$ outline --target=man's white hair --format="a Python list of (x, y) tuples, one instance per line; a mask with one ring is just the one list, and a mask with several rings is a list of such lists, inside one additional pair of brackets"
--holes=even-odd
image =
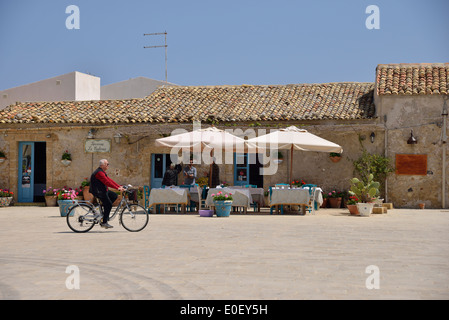
[(108, 159), (101, 159), (99, 162), (99, 164), (100, 166), (105, 165), (105, 164), (107, 160)]

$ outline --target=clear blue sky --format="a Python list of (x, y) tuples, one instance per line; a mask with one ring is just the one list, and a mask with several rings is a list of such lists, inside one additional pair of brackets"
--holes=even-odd
[[(389, 63), (435, 62), (449, 62), (449, 0), (443, 0), (289, 0), (250, 0), (193, 1), (181, 0), (166, 1), (122, 0), (0, 0), (0, 90), (6, 89), (74, 71), (86, 72), (100, 77), (103, 85), (142, 76), (160, 80), (165, 80), (164, 48), (144, 49), (144, 46), (165, 44), (162, 36), (143, 36), (144, 33), (168, 31), (168, 81), (180, 85), (273, 84), (341, 82), (345, 81), (374, 82), (376, 64)], [(364, 12), (369, 5), (377, 5), (380, 11), (380, 29), (367, 30), (365, 20), (371, 15)], [(69, 15), (65, 12), (68, 5), (77, 5), (80, 11), (80, 29), (66, 29), (66, 20)]]

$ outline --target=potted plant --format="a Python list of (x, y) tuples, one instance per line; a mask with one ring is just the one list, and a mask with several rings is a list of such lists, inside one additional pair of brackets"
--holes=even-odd
[(328, 204), (328, 194), (324, 192), (322, 192), (323, 203), (321, 204), (320, 208), (327, 208)]
[(331, 208), (340, 208), (341, 206), (342, 197), (340, 192), (334, 190), (328, 193), (328, 201), (329, 203)]
[(114, 201), (112, 205), (115, 207), (119, 205), (122, 199), (122, 193), (119, 191), (114, 191), (117, 195), (117, 199)]
[(82, 181), (81, 186), (84, 200), (92, 202), (94, 196), (89, 191), (90, 186), (90, 182), (88, 178), (87, 177)]
[(368, 183), (364, 183), (357, 178), (353, 178), (350, 180), (351, 184), (351, 188), (350, 191), (351, 195), (355, 195), (360, 201), (357, 205), (358, 210), (361, 216), (369, 216), (372, 212), (374, 204), (372, 201), (378, 195), (380, 183), (373, 180), (373, 174), (369, 174), (367, 182)]
[(359, 215), (359, 212), (357, 208), (357, 203), (359, 203), (359, 199), (355, 195), (351, 195), (348, 200), (346, 206), (348, 209), (351, 215)]
[(207, 176), (203, 177), (201, 177), (196, 180), (196, 182), (202, 189), (204, 186), (208, 186), (208, 182), (209, 180)]
[(303, 180), (296, 179), (298, 180), (293, 180), (291, 183), (291, 185), (296, 187), (300, 187), (306, 184)]
[(66, 166), (70, 165), (72, 160), (71, 155), (68, 151), (69, 150), (65, 150), (65, 151), (62, 156), (61, 163), (65, 166)]
[(213, 200), (215, 207), (217, 217), (229, 217), (232, 206), (233, 201), (232, 194), (230, 193), (224, 193), (220, 191), (216, 193), (218, 194), (212, 194)]
[(6, 160), (6, 156), (4, 152), (0, 150), (0, 163), (4, 162)]
[(70, 188), (62, 187), (64, 188), (59, 189), (57, 193), (57, 200), (60, 211), (60, 215), (64, 217), (65, 216), (67, 216), (69, 210), (77, 200), (75, 200), (77, 196), (78, 195), (76, 191)]
[(12, 192), (7, 189), (0, 189), (0, 207), (5, 207), (10, 205), (13, 199), (13, 192)]
[(338, 153), (331, 152), (329, 155), (330, 158), (332, 162), (339, 162), (341, 159), (341, 155), (342, 154)]
[(45, 190), (43, 190), (46, 206), (53, 206), (53, 207), (57, 205), (57, 195), (58, 189), (55, 189), (51, 187), (50, 187)]

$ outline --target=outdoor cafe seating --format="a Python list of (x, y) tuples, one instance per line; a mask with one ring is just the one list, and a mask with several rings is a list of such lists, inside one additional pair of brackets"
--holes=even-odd
[(276, 184), (275, 187), (269, 187), (270, 211), (272, 215), (275, 208), (278, 212), (280, 207), (280, 213), (284, 215), (284, 206), (300, 206), (303, 214), (307, 211), (312, 214), (319, 208), (323, 201), (321, 191), (322, 189), (313, 184), (304, 185), (300, 187), (292, 187), (287, 184)]

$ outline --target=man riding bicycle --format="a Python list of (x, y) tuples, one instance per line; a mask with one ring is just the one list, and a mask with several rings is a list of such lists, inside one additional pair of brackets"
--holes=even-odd
[(108, 187), (116, 189), (120, 191), (124, 191), (125, 189), (107, 176), (106, 171), (109, 166), (108, 159), (101, 159), (98, 167), (92, 174), (90, 178), (90, 185), (89, 192), (99, 199), (100, 199), (103, 205), (104, 211), (103, 222), (99, 225), (104, 228), (114, 228), (108, 224), (109, 217), (112, 207), (113, 202), (117, 199), (118, 195), (108, 189)]

